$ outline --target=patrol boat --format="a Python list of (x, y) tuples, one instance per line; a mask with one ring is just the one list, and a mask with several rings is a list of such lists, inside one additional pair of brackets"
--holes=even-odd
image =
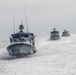
[(27, 33), (23, 32), (24, 26), (22, 25), (19, 26), (20, 31), (19, 32), (15, 34), (11, 34), (10, 41), (11, 44), (7, 47), (7, 49), (10, 55), (15, 56), (23, 56), (21, 57), (28, 55), (36, 53), (37, 51), (35, 47), (35, 37), (33, 33)]
[(53, 30), (55, 31), (50, 32), (50, 36), (51, 34), (50, 39), (51, 40), (59, 40), (60, 38), (59, 31), (56, 31), (55, 27)]
[(62, 37), (69, 37), (70, 36), (69, 31), (64, 30), (63, 34), (62, 32)]

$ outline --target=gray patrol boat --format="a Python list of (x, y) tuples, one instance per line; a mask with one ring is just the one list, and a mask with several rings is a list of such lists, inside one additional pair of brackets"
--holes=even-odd
[(70, 36), (69, 31), (64, 30), (63, 34), (62, 32), (62, 37), (69, 37)]
[(24, 26), (22, 25), (19, 26), (20, 31), (19, 32), (15, 34), (11, 34), (11, 36), (10, 40), (11, 44), (7, 47), (7, 49), (10, 55), (15, 56), (21, 56), (21, 57), (32, 54), (36, 53), (37, 51), (35, 47), (35, 37), (33, 33), (27, 33), (23, 32)]
[(59, 40), (60, 38), (59, 31), (56, 31), (55, 27), (53, 30), (55, 31), (50, 32), (50, 40)]

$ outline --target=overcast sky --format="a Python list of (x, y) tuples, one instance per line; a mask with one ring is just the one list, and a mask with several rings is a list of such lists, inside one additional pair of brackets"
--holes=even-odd
[[(29, 32), (32, 32), (39, 36), (40, 35), (49, 35), (53, 28), (56, 27), (56, 29), (60, 31), (61, 34), (64, 29), (65, 29), (69, 31), (71, 32), (69, 33), (76, 33), (76, 0), (25, 0), (26, 13), (27, 17), (28, 24), (29, 30)], [(9, 38), (11, 33), (13, 33), (13, 13), (14, 11), (14, 16), (16, 28), (16, 32), (18, 31), (18, 27), (21, 23), (21, 20), (23, 20), (23, 23), (25, 27), (25, 30), (23, 31), (26, 31), (26, 27), (24, 10), (23, 0), (0, 0), (0, 39), (3, 38), (9, 39), (7, 38)]]

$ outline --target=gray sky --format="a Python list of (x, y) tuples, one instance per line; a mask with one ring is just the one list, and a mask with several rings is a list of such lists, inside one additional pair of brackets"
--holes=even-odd
[[(76, 0), (25, 0), (26, 11), (28, 24), (29, 28), (29, 32), (32, 32), (39, 36), (40, 35), (49, 35), (50, 31), (52, 31), (53, 27), (56, 27), (58, 31), (59, 30), (61, 34), (63, 30), (66, 29), (70, 31), (70, 33), (76, 33)], [(23, 20), (23, 23), (25, 27), (26, 27), (25, 19), (24, 15), (25, 17), (24, 11), (23, 0), (0, 0), (0, 39), (4, 38), (4, 39), (6, 38), (7, 40), (9, 36), (10, 38), (10, 34), (13, 33), (13, 11), (15, 16), (16, 31), (18, 31), (18, 27), (21, 23), (21, 20)], [(26, 32), (26, 28), (25, 29)]]

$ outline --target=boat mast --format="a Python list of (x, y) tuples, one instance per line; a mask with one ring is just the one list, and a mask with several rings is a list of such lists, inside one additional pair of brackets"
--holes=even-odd
[(26, 12), (25, 1), (23, 0), (24, 8), (25, 17), (26, 27), (26, 31), (28, 34), (28, 26), (27, 19)]
[(13, 15), (13, 25), (14, 35), (15, 33), (15, 23), (14, 16), (14, 12)]

